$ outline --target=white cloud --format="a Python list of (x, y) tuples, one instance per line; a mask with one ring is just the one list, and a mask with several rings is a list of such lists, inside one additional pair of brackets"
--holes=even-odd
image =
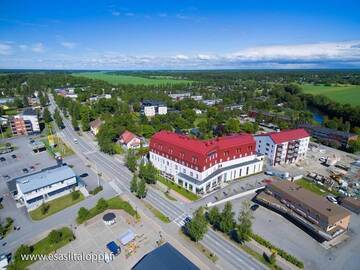
[(4, 43), (0, 43), (0, 55), (11, 55), (12, 53), (12, 46), (8, 44)]
[(25, 44), (21, 44), (18, 46), (21, 50), (26, 51), (29, 47), (29, 46)]
[(112, 15), (116, 17), (121, 15), (121, 13), (117, 11), (112, 11)]
[(127, 12), (126, 14), (125, 12), (125, 16), (131, 17), (135, 16), (135, 14), (131, 12)]
[(177, 60), (187, 60), (190, 58), (187, 56), (182, 54), (178, 54), (173, 57), (173, 58)]
[(72, 49), (76, 47), (77, 44), (73, 42), (66, 42), (64, 41), (60, 43), (61, 45), (62, 46), (68, 49)]
[(210, 60), (215, 59), (215, 56), (206, 54), (198, 54), (197, 57), (197, 59), (202, 60)]
[(37, 53), (41, 53), (45, 51), (45, 47), (44, 47), (43, 43), (40, 42), (35, 44), (32, 46), (32, 51)]

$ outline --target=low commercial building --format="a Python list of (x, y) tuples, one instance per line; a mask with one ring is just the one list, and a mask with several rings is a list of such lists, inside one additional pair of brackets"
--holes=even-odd
[(309, 124), (305, 124), (298, 126), (305, 129), (315, 138), (319, 139), (320, 141), (331, 142), (336, 142), (340, 144), (340, 146), (344, 147), (344, 148), (348, 147), (350, 141), (355, 141), (358, 139), (358, 135), (347, 132), (323, 127), (319, 126), (313, 126)]
[(133, 270), (148, 270), (152, 269), (161, 270), (166, 270), (170, 269), (175, 270), (201, 270), (199, 268), (183, 255), (169, 243), (166, 243), (152, 251), (144, 256), (138, 263), (131, 268)]
[(287, 214), (314, 232), (327, 239), (331, 239), (345, 232), (348, 228), (350, 220), (350, 213), (345, 209), (336, 204), (330, 202), (325, 198), (303, 188), (295, 183), (286, 180), (273, 182), (267, 186), (265, 191), (259, 194), (256, 198), (260, 202), (269, 206), (277, 210)]
[(310, 135), (303, 129), (293, 129), (295, 130), (290, 130), (260, 134), (255, 136), (256, 142), (256, 151), (267, 156), (270, 164), (274, 166), (281, 164), (288, 164), (295, 163), (305, 158), (309, 143), (310, 139)]
[(353, 212), (357, 214), (360, 214), (360, 199), (358, 198), (348, 197), (344, 197), (340, 199), (340, 204), (344, 207)]
[(97, 135), (102, 124), (102, 122), (100, 118), (98, 118), (95, 120), (90, 122), (90, 130), (95, 136)]
[(70, 193), (71, 192), (78, 189), (78, 180), (74, 171), (69, 166), (57, 166), (49, 168), (34, 173), (11, 180), (15, 183), (17, 192), (15, 199), (26, 206), (29, 211), (38, 207), (42, 204)]
[(150, 160), (155, 167), (160, 171), (162, 175), (179, 185), (194, 193), (204, 194), (221, 187), (224, 182), (228, 182), (243, 177), (260, 172), (262, 171), (264, 156), (256, 154), (256, 144), (252, 135), (248, 134), (240, 134), (231, 136), (221, 137), (210, 140), (200, 140), (172, 132), (166, 131), (162, 131), (155, 134), (150, 141)]
[(208, 99), (210, 100), (202, 100), (203, 103), (208, 106), (213, 106), (222, 102), (224, 100), (220, 99), (210, 99), (212, 100)]
[(148, 117), (152, 117), (156, 115), (166, 115), (167, 113), (167, 107), (164, 103), (160, 101), (150, 100), (144, 100), (142, 103), (141, 109), (141, 113)]
[(131, 132), (126, 130), (120, 136), (118, 142), (127, 149), (136, 149), (140, 147), (141, 145), (141, 139)]
[(176, 101), (177, 100), (182, 100), (186, 98), (188, 98), (192, 95), (191, 94), (190, 92), (185, 92), (187, 93), (177, 93), (169, 94), (169, 97), (173, 99), (172, 100)]
[(35, 134), (40, 132), (40, 128), (38, 118), (37, 112), (33, 109), (31, 108), (27, 108), (23, 110), (21, 114), (17, 115), (14, 116), (10, 118), (10, 122), (11, 128), (13, 135), (28, 135)]

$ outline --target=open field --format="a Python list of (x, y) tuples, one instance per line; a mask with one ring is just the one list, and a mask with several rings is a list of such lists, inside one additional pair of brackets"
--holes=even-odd
[(182, 79), (169, 78), (168, 76), (158, 76), (151, 78), (146, 78), (138, 76), (123, 75), (117, 74), (110, 74), (103, 72), (81, 72), (79, 73), (73, 73), (72, 76), (77, 76), (86, 77), (92, 79), (103, 80), (107, 82), (115, 85), (122, 84), (147, 85), (151, 85), (172, 84), (181, 84), (190, 83), (193, 81)]
[(360, 106), (360, 85), (334, 85), (330, 86), (320, 85), (305, 84), (300, 86), (305, 93), (316, 95), (323, 95), (333, 100), (343, 104), (347, 103), (356, 106)]

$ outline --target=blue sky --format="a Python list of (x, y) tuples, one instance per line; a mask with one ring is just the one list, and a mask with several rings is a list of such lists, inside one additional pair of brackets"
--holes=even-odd
[(0, 0), (0, 68), (95, 69), (193, 69), (222, 68), (360, 68), (360, 1), (325, 1), (256, 1), (215, 1), (211, 0), (203, 1), (172, 0), (164, 1), (111, 1), (79, 0), (46, 1)]

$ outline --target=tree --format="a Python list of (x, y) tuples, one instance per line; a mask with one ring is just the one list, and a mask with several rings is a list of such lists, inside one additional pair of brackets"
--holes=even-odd
[(138, 189), (138, 180), (136, 175), (134, 174), (130, 184), (130, 190), (132, 193), (136, 193)]
[(73, 115), (71, 119), (72, 121), (72, 125), (75, 131), (78, 131), (79, 129), (78, 121), (74, 115)]
[(45, 107), (43, 113), (43, 118), (45, 122), (46, 123), (48, 124), (49, 123), (53, 120), (51, 116), (51, 114), (48, 109), (49, 108)]
[(219, 229), (223, 232), (227, 234), (228, 233), (232, 230), (234, 229), (235, 223), (234, 217), (234, 213), (232, 210), (232, 204), (229, 202), (228, 201), (225, 205), (220, 217)]
[(55, 244), (59, 242), (60, 242), (60, 241), (62, 237), (61, 231), (56, 230), (52, 230), (49, 234), (48, 237), (49, 241), (51, 244)]
[(253, 214), (250, 208), (250, 202), (245, 200), (242, 204), (242, 208), (238, 219), (239, 222), (236, 228), (236, 235), (237, 241), (241, 242), (244, 241), (249, 241), (252, 233), (252, 224)]
[(137, 168), (137, 158), (135, 154), (134, 150), (130, 149), (127, 153), (125, 159), (125, 163), (127, 167), (130, 171), (135, 172)]
[(232, 118), (231, 118), (227, 121), (226, 126), (226, 132), (229, 133), (239, 133), (240, 131), (240, 124), (239, 120)]
[(193, 241), (197, 242), (201, 240), (207, 231), (208, 230), (207, 223), (207, 222), (204, 215), (204, 209), (201, 207), (195, 211), (194, 216), (185, 226), (185, 228), (186, 232)]
[(81, 220), (85, 220), (89, 217), (90, 213), (88, 209), (84, 207), (81, 207), (78, 212), (78, 219)]
[(45, 215), (48, 211), (50, 209), (50, 205), (46, 203), (43, 203), (41, 206), (40, 210), (41, 210), (42, 215)]
[(144, 179), (141, 179), (138, 184), (137, 189), (137, 197), (141, 199), (141, 198), (145, 198), (147, 194), (147, 192), (146, 183)]
[(22, 245), (16, 250), (15, 255), (15, 261), (20, 261), (22, 260), (21, 256), (27, 254), (31, 254), (32, 250), (32, 248), (30, 246), (26, 245)]
[(145, 180), (147, 184), (154, 184), (156, 183), (156, 179), (157, 171), (155, 167), (149, 162), (145, 165), (142, 162), (140, 165), (139, 172), (139, 176), (140, 178)]
[(101, 198), (100, 198), (97, 203), (96, 206), (96, 207), (99, 211), (103, 211), (107, 209), (108, 205), (107, 201), (105, 199)]
[(216, 207), (212, 207), (208, 213), (208, 217), (209, 223), (215, 227), (215, 228), (219, 228), (219, 224), (221, 219), (220, 213), (218, 207), (214, 206)]
[(57, 125), (60, 129), (63, 129), (65, 127), (62, 120), (60, 113), (58, 109), (55, 109), (54, 116), (55, 121)]
[(90, 111), (89, 107), (85, 106), (82, 106), (80, 111), (81, 123), (81, 127), (83, 131), (89, 131), (90, 129), (90, 115), (91, 111)]
[(78, 200), (80, 196), (80, 192), (79, 191), (75, 191), (75, 190), (71, 192), (71, 196), (73, 201), (77, 200), (77, 198)]

